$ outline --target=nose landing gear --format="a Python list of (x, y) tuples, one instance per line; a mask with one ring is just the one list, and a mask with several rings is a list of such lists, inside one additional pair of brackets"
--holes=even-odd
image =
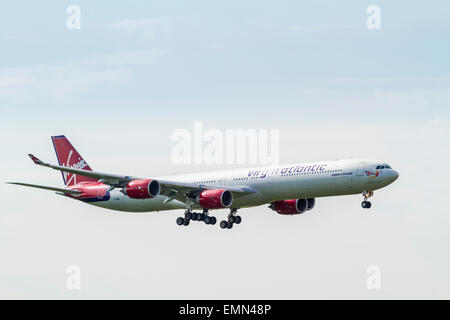
[(232, 228), (234, 224), (240, 224), (242, 220), (242, 218), (238, 215), (236, 215), (237, 211), (238, 210), (234, 208), (232, 209), (231, 209), (227, 220), (224, 220), (220, 222), (220, 227), (223, 229), (230, 229)]
[(367, 200), (368, 198), (373, 196), (373, 191), (364, 191), (362, 194), (364, 198), (364, 200), (361, 204), (362, 208), (367, 209), (371, 208), (371, 202)]

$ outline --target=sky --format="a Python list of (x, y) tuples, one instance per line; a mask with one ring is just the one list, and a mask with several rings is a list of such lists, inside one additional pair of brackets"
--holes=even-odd
[[(2, 206), (0, 213), (0, 298), (77, 299), (116, 298), (133, 299), (345, 299), (450, 298), (450, 246), (448, 198), (450, 119), (450, 3), (446, 1), (344, 1), (318, 1), (308, 4), (297, 1), (129, 1), (125, 3), (81, 1), (10, 2), (0, 10), (0, 102), (1, 180), (63, 186), (60, 173), (34, 166), (26, 154), (33, 153), (45, 161), (57, 162), (49, 136), (65, 134), (94, 170), (148, 177), (178, 173), (237, 168), (243, 165), (173, 164), (171, 135), (177, 128), (192, 130), (195, 120), (212, 129), (279, 129), (280, 164), (350, 158), (376, 158), (387, 162), (401, 174), (396, 183), (375, 192), (370, 211), (361, 210), (361, 195), (317, 199), (315, 209), (300, 216), (280, 216), (265, 206), (240, 210), (244, 222), (229, 231), (197, 223), (183, 229), (174, 224), (181, 211), (131, 215), (109, 211), (64, 198), (43, 190), (26, 189), (0, 183)], [(81, 269), (81, 290), (68, 290), (66, 269), (73, 264)], [(381, 10), (381, 29), (368, 30), (366, 8), (376, 4)], [(381, 289), (367, 289), (367, 267), (376, 264), (381, 272)], [(80, 6), (81, 29), (67, 29), (68, 5)], [(216, 211), (220, 221), (227, 211)]]

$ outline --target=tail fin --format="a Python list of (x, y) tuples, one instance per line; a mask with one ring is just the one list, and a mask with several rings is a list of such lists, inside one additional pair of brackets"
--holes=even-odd
[[(51, 136), (52, 140), (55, 150), (58, 162), (60, 166), (72, 167), (74, 168), (88, 170), (93, 171), (86, 162), (72, 145), (67, 138), (63, 135), (58, 136)], [(92, 178), (65, 172), (62, 172), (63, 179), (65, 186), (71, 186), (78, 183), (83, 182), (94, 182), (98, 180)]]

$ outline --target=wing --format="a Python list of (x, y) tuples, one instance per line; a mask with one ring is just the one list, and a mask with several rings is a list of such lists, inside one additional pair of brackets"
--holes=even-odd
[(122, 187), (126, 185), (130, 181), (138, 179), (143, 179), (141, 178), (105, 173), (95, 171), (79, 169), (76, 168), (57, 165), (53, 165), (42, 161), (33, 155), (29, 154), (30, 158), (32, 159), (35, 164), (46, 167), (52, 168), (52, 169), (75, 174), (96, 179), (97, 179), (101, 182), (117, 187)]
[(48, 190), (54, 191), (58, 193), (70, 194), (71, 195), (76, 196), (81, 194), (82, 193), (81, 191), (73, 190), (62, 188), (52, 187), (39, 185), (31, 184), (16, 182), (5, 182), (8, 184), (12, 184), (17, 185), (30, 187)]
[(225, 189), (231, 191), (235, 196), (239, 197), (248, 194), (257, 192), (253, 189), (248, 187), (241, 187), (221, 186), (196, 184), (181, 182), (166, 180), (158, 180), (161, 186), (161, 190), (160, 194), (164, 195), (168, 197), (164, 202), (164, 204), (174, 199), (182, 202), (186, 202), (187, 197), (195, 198), (198, 194), (205, 190), (212, 189)]
[[(166, 203), (174, 199), (184, 202), (186, 201), (186, 197), (194, 197), (203, 190), (212, 189), (226, 189), (234, 193), (238, 196), (256, 192), (255, 190), (249, 187), (222, 186), (208, 185), (200, 185), (187, 182), (183, 182), (167, 180), (158, 180), (161, 187), (161, 194), (168, 197), (165, 201)], [(98, 181), (113, 186), (111, 187), (123, 188), (130, 181), (144, 178), (98, 172), (96, 171), (86, 170), (63, 166), (49, 164), (42, 161), (33, 155), (29, 154), (34, 163), (41, 166), (52, 168), (52, 169), (98, 179)]]

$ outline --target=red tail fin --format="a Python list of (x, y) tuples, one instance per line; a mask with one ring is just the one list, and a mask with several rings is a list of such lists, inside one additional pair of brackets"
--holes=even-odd
[[(58, 136), (51, 136), (54, 147), (59, 165), (69, 167), (78, 168), (76, 169), (92, 170), (86, 162), (72, 145), (69, 141), (64, 135)], [(81, 182), (94, 182), (98, 180), (70, 173), (62, 172), (64, 183), (67, 187)]]

